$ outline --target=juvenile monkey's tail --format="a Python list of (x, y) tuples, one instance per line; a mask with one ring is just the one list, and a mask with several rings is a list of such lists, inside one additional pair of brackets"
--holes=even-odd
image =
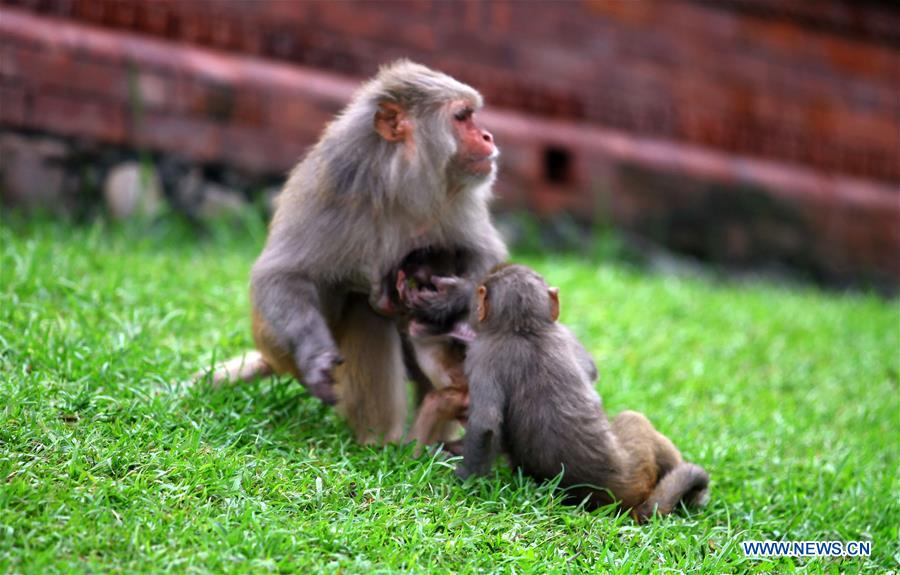
[(247, 352), (217, 365), (211, 370), (207, 368), (194, 373), (191, 379), (191, 384), (206, 383), (214, 387), (218, 387), (226, 383), (232, 383), (249, 381), (256, 378), (274, 374), (274, 370), (257, 350)]
[(653, 515), (654, 511), (660, 516), (669, 515), (678, 503), (683, 501), (686, 505), (698, 507), (705, 505), (708, 500), (708, 489), (709, 477), (706, 471), (700, 466), (691, 463), (681, 462), (657, 483), (647, 500), (635, 509), (635, 513), (639, 522), (643, 522)]

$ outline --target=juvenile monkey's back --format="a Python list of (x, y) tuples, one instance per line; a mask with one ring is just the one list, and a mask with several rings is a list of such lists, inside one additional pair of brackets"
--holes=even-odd
[(539, 479), (551, 479), (565, 469), (562, 485), (568, 485), (595, 479), (608, 468), (618, 466), (618, 461), (610, 461), (602, 455), (609, 451), (608, 440), (609, 424), (602, 409), (602, 404), (587, 373), (583, 370), (572, 352), (569, 332), (558, 327), (537, 337), (509, 339), (503, 347), (503, 361), (496, 362), (498, 377), (507, 389), (508, 400), (505, 406), (503, 436), (506, 449), (514, 466), (522, 468), (525, 473)]

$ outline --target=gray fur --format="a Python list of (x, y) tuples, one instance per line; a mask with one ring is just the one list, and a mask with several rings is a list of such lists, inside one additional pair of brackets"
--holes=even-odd
[[(400, 61), (382, 69), (374, 79), (362, 86), (348, 106), (325, 130), (319, 142), (293, 170), (278, 201), (266, 246), (252, 269), (251, 282), (253, 307), (275, 334), (278, 346), (291, 353), (306, 385), (321, 398), (328, 400), (329, 375), (343, 354), (348, 361), (360, 361), (360, 353), (337, 348), (333, 332), (345, 313), (347, 293), (372, 293), (384, 275), (410, 251), (424, 246), (453, 247), (471, 252), (467, 277), (478, 277), (507, 256), (505, 245), (491, 222), (488, 207), (496, 168), (478, 181), (457, 173), (451, 160), (457, 150), (444, 103), (460, 98), (477, 108), (482, 102), (477, 91), (443, 74), (407, 61)], [(414, 130), (414, 146), (408, 149), (379, 137), (372, 124), (380, 102), (393, 101), (407, 107)], [(403, 372), (386, 373), (376, 365), (371, 376), (354, 364), (344, 370), (348, 379), (341, 397), (348, 402), (348, 393), (397, 397), (395, 388), (403, 386)], [(399, 402), (372, 425), (375, 433), (386, 434), (406, 417)], [(388, 322), (367, 322), (368, 328), (381, 331), (385, 339), (393, 339), (395, 328)], [(399, 364), (400, 344), (390, 346), (388, 358), (368, 357), (368, 361)], [(354, 405), (366, 398), (353, 397)], [(350, 343), (360, 338), (342, 338)], [(358, 428), (358, 435), (369, 432)]]
[(464, 460), (457, 473), (462, 477), (487, 474), (500, 451), (508, 453), (511, 464), (538, 480), (552, 479), (563, 472), (561, 483), (577, 499), (587, 499), (590, 506), (608, 504), (617, 499), (623, 507), (631, 509), (647, 501), (658, 481), (675, 468), (680, 471), (662, 487), (650, 510), (659, 506), (660, 513), (670, 511), (685, 492), (705, 490), (707, 479), (698, 466), (680, 470), (681, 456), (669, 440), (657, 432), (641, 413), (624, 412), (612, 422), (608, 420), (592, 382), (596, 375), (595, 365), (571, 331), (553, 320), (547, 283), (535, 272), (521, 265), (508, 265), (495, 270), (482, 282), (487, 291), (486, 319), (479, 323), (476, 314), (472, 317), (477, 336), (467, 352), (465, 368), (470, 387), (468, 428), (464, 441)]

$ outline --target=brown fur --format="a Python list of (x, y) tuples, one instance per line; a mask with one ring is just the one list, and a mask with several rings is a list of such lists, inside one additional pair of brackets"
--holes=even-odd
[(254, 341), (265, 362), (273, 372), (282, 374), (289, 373), (299, 380), (301, 376), (290, 353), (279, 346), (275, 337), (271, 330), (254, 308), (251, 317), (251, 324)]

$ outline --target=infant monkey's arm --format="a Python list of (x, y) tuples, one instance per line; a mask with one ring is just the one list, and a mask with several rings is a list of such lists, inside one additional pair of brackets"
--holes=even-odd
[[(474, 292), (474, 282), (465, 278), (456, 276), (444, 276), (432, 275), (428, 277), (428, 283), (420, 282), (415, 282), (415, 287), (406, 286), (404, 290), (400, 285), (400, 280), (402, 276), (398, 274), (398, 288), (413, 320), (422, 323), (451, 328), (457, 321), (466, 321), (470, 303)], [(424, 283), (434, 289), (423, 288)]]

